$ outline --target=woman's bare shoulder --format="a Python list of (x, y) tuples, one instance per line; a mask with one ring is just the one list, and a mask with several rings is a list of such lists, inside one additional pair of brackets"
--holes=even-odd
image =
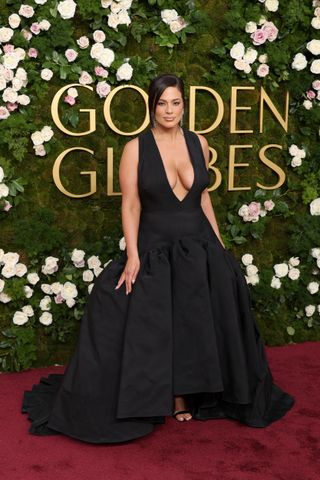
[(198, 137), (202, 146), (203, 149), (208, 148), (208, 144), (207, 140), (203, 135), (199, 134), (196, 132), (194, 132)]

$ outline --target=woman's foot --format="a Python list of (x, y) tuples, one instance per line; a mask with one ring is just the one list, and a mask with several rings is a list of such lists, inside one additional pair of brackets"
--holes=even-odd
[[(175, 412), (182, 410), (187, 410), (187, 405), (185, 400), (183, 396), (175, 396), (174, 398), (175, 402), (175, 406), (174, 411)], [(173, 414), (178, 421), (187, 421), (191, 420), (192, 416), (190, 412), (188, 411), (189, 412), (181, 413), (180, 413), (176, 415)]]

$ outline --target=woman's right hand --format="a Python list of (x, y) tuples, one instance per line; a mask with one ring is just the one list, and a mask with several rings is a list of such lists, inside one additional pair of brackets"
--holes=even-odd
[(120, 277), (116, 287), (114, 288), (117, 289), (121, 286), (124, 281), (126, 282), (126, 295), (131, 292), (132, 288), (132, 283), (134, 283), (138, 273), (140, 269), (140, 262), (139, 255), (134, 255), (136, 256), (132, 256), (128, 257), (125, 267)]

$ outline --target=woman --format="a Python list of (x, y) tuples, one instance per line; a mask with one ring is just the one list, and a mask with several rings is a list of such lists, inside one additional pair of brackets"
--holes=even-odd
[(126, 144), (121, 158), (119, 171), (122, 196), (122, 221), (126, 247), (120, 259), (110, 262), (97, 278), (86, 305), (77, 346), (64, 374), (51, 374), (24, 394), (22, 413), (28, 412), (32, 424), (29, 431), (35, 434), (53, 434), (62, 433), (81, 440), (96, 443), (113, 443), (134, 439), (150, 433), (156, 423), (165, 423), (165, 416), (172, 415), (180, 421), (226, 418), (238, 420), (252, 427), (265, 427), (285, 414), (294, 405), (294, 398), (275, 385), (265, 355), (264, 345), (251, 308), (250, 292), (240, 266), (229, 250), (223, 245), (207, 188), (209, 184), (208, 163), (210, 157), (206, 138), (180, 126), (185, 106), (184, 87), (181, 79), (169, 73), (155, 77), (149, 88), (149, 107), (151, 127)]

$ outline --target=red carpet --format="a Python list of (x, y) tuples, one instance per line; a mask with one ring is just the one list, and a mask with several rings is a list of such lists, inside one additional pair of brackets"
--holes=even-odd
[(287, 415), (264, 429), (252, 428), (230, 419), (182, 422), (167, 417), (165, 424), (157, 426), (153, 433), (134, 441), (116, 445), (99, 445), (89, 444), (61, 435), (43, 437), (30, 434), (28, 430), (30, 424), (26, 414), (20, 414), (23, 391), (31, 389), (33, 383), (38, 383), (40, 377), (53, 373), (63, 372), (64, 367), (54, 367), (34, 369), (19, 373), (4, 373), (0, 375), (1, 426), (0, 441), (0, 460), (1, 478), (8, 480), (33, 480), (37, 479), (54, 480), (204, 480), (320, 480), (320, 450), (319, 446), (320, 430), (320, 342), (306, 342), (301, 344), (278, 347), (266, 347), (267, 357), (276, 383), (295, 397), (297, 403)]

